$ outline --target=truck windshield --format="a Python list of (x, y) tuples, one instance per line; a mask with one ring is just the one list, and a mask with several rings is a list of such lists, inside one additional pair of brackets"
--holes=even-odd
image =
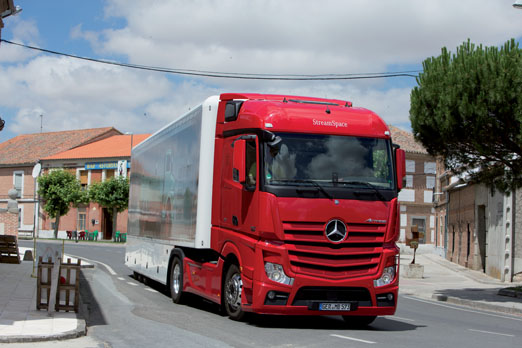
[(282, 140), (277, 147), (271, 147), (267, 144), (263, 144), (265, 185), (282, 186), (292, 185), (307, 186), (315, 186), (319, 185), (323, 188), (334, 187), (338, 188), (342, 187), (375, 190), (390, 190), (394, 188), (390, 142), (385, 139), (345, 136), (278, 133)]

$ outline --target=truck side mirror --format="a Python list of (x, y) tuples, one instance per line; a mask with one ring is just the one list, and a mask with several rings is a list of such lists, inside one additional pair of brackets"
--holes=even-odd
[(233, 160), (233, 180), (242, 184), (246, 184), (246, 140), (242, 139), (234, 141)]
[(395, 162), (396, 170), (397, 186), (398, 190), (401, 190), (404, 186), (404, 179), (406, 170), (405, 169), (405, 151), (397, 148), (395, 151), (395, 158), (396, 164)]
[(234, 100), (232, 101), (227, 101), (225, 108), (225, 122), (229, 122), (236, 121), (238, 117), (239, 113), (239, 111), (243, 103), (243, 101)]

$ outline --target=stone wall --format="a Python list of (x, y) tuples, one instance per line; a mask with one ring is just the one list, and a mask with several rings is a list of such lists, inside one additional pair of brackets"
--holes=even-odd
[(513, 272), (516, 278), (522, 280), (522, 189), (518, 189), (516, 192), (515, 201), (515, 208), (514, 206), (515, 214), (515, 228), (513, 234)]
[(450, 192), (448, 215), (448, 244), (447, 259), (451, 261), (472, 269), (477, 269), (478, 265), (474, 265), (475, 243), (474, 239), (475, 235), (475, 188), (472, 184), (464, 187), (455, 189)]
[(0, 235), (14, 235), (18, 238), (18, 214), (16, 213), (4, 212), (0, 212)]
[(7, 203), (6, 207), (0, 207), (0, 235), (15, 235), (18, 239), (19, 214), (17, 200), (16, 202), (17, 191), (11, 188), (8, 192), (9, 199)]

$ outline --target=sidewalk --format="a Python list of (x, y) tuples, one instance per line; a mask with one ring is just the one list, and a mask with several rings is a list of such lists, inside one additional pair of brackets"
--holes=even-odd
[[(436, 255), (430, 254), (416, 255), (416, 264), (424, 265), (424, 277), (420, 279), (412, 279), (401, 276), (400, 280), (399, 291), (401, 295), (411, 295), (425, 299), (441, 301), (455, 304), (468, 306), (473, 308), (522, 316), (522, 298), (518, 297), (503, 296), (498, 294), (499, 290), (510, 287), (522, 285), (522, 283), (513, 283), (503, 282), (487, 276), (483, 273), (465, 268)], [(405, 267), (412, 261), (412, 255), (401, 255), (401, 268)]]
[(32, 278), (33, 266), (33, 261), (23, 261), (19, 264), (8, 264), (0, 263), (0, 343), (23, 342), (30, 342), (76, 338), (86, 334), (86, 322), (73, 312), (49, 312), (36, 309), (36, 278)]

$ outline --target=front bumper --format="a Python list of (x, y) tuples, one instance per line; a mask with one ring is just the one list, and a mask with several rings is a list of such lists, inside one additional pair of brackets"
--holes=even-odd
[[(393, 315), (396, 309), (398, 290), (398, 282), (396, 281), (390, 285), (374, 289), (373, 279), (353, 280), (347, 280), (340, 282), (334, 282), (322, 279), (320, 280), (297, 276), (292, 286), (279, 286), (271, 282), (253, 281), (252, 303), (243, 303), (243, 310), (263, 314), (310, 315), (345, 315), (368, 316)], [(350, 310), (319, 310), (321, 303), (349, 304)], [(271, 290), (275, 296), (268, 296)]]

